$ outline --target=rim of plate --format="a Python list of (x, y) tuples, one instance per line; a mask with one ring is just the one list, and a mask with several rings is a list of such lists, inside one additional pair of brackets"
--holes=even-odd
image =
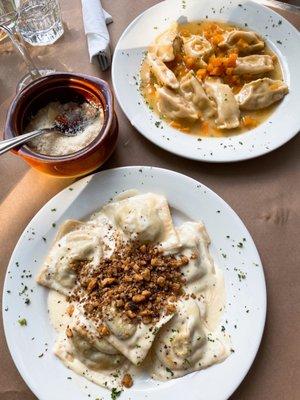
[[(283, 99), (268, 119), (252, 130), (228, 137), (212, 138), (199, 137), (202, 142), (210, 140), (213, 145), (198, 153), (194, 151), (197, 146), (197, 136), (193, 136), (194, 142), (182, 142), (181, 135), (187, 135), (171, 127), (163, 121), (164, 131), (173, 138), (162, 139), (159, 130), (154, 126), (145, 126), (145, 120), (160, 120), (159, 116), (149, 110), (145, 103), (142, 94), (138, 98), (143, 107), (138, 120), (136, 112), (138, 108), (130, 108), (133, 100), (120, 94), (120, 86), (118, 82), (120, 55), (122, 51), (120, 47), (122, 42), (141, 18), (146, 16), (163, 5), (182, 4), (182, 0), (164, 0), (150, 7), (137, 16), (124, 30), (117, 43), (114, 52), (111, 72), (113, 88), (118, 102), (122, 110), (134, 128), (147, 139), (159, 147), (178, 156), (198, 161), (219, 163), (228, 162), (235, 162), (247, 160), (265, 155), (279, 148), (296, 136), (300, 128), (300, 114), (294, 113), (295, 121), (291, 127), (288, 134), (282, 133), (280, 139), (276, 136), (269, 141), (268, 132), (272, 118), (276, 116), (283, 102), (288, 100)], [(251, 0), (231, 0), (225, 7), (232, 9), (243, 6), (250, 6), (256, 8), (257, 14), (268, 15), (270, 19), (274, 19), (284, 21), (284, 25), (289, 29), (290, 40), (295, 39), (300, 43), (300, 32), (286, 19), (275, 11), (264, 5)], [(290, 71), (291, 67), (286, 61), (286, 56), (290, 53), (285, 50), (270, 40), (269, 35), (258, 31), (279, 58), (284, 78), (291, 90), (291, 76)], [(293, 79), (293, 87), (289, 94), (289, 103), (297, 104), (300, 100), (296, 93), (297, 79)], [(256, 137), (252, 137), (255, 131), (261, 135), (266, 134), (265, 141), (259, 147), (255, 147)], [(209, 2), (209, 7), (214, 10), (214, 4), (220, 4), (220, 0), (204, 0)], [(293, 75), (297, 74), (300, 81), (300, 71), (297, 67), (295, 58)], [(218, 145), (223, 146), (223, 152), (217, 149), (218, 155), (213, 154)], [(185, 7), (190, 3), (197, 2), (197, 0), (185, 0)], [(131, 84), (128, 76), (125, 80), (129, 89)], [(229, 147), (234, 148), (230, 154), (224, 152)], [(230, 20), (229, 23), (241, 26), (238, 22)], [(214, 19), (222, 21), (222, 17), (218, 19), (216, 13)], [(286, 106), (285, 114), (291, 109)], [(278, 126), (278, 131), (283, 127)], [(252, 29), (248, 25), (246, 29)], [(139, 77), (139, 65), (137, 74)], [(296, 112), (296, 106), (292, 107)], [(246, 147), (248, 152), (244, 152)]]
[[(105, 177), (115, 173), (121, 173), (129, 171), (133, 173), (149, 172), (171, 176), (171, 178), (183, 179), (188, 182), (204, 189), (204, 193), (208, 193), (214, 197), (221, 203), (224, 208), (230, 212), (235, 220), (240, 226), (249, 236), (251, 246), (256, 258), (260, 263), (260, 268), (261, 272), (260, 276), (263, 293), (260, 305), (262, 319), (260, 324), (256, 330), (256, 342), (251, 357), (241, 373), (234, 379), (231, 385), (231, 389), (224, 393), (224, 400), (228, 399), (240, 385), (251, 368), (260, 346), (265, 326), (267, 309), (267, 291), (264, 271), (260, 256), (250, 233), (245, 225), (239, 216), (226, 201), (210, 188), (193, 178), (178, 172), (162, 168), (142, 165), (144, 166), (130, 166), (114, 168), (98, 172), (85, 177), (71, 184), (62, 190), (45, 203), (29, 222), (20, 236), (10, 258), (7, 268), (3, 287), (2, 304), (2, 314), (3, 324), (6, 342), (11, 356), (20, 374), (33, 393), (41, 400), (52, 400), (51, 393), (48, 396), (45, 389), (42, 389), (40, 384), (36, 384), (34, 375), (33, 377), (29, 370), (19, 357), (20, 352), (11, 340), (9, 333), (8, 321), (10, 319), (5, 311), (5, 301), (8, 295), (6, 290), (9, 280), (9, 270), (14, 260), (17, 250), (25, 239), (26, 234), (31, 225), (37, 221), (42, 213), (49, 205), (65, 193), (72, 187), (72, 193), (76, 193), (76, 189), (84, 188), (91, 181), (95, 175), (105, 178)], [(74, 200), (73, 197), (66, 202), (69, 204)], [(88, 212), (91, 213), (96, 210), (94, 208)]]

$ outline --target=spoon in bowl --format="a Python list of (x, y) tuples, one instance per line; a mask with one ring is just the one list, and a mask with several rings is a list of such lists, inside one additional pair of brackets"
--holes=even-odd
[(39, 129), (28, 133), (23, 134), (13, 138), (1, 141), (0, 144), (0, 156), (15, 147), (17, 147), (25, 143), (38, 136), (42, 135), (46, 133), (58, 133), (64, 136), (75, 136), (86, 126), (92, 122), (99, 114), (99, 110), (87, 118), (87, 117), (77, 113), (73, 114), (67, 113), (58, 115), (55, 119), (53, 127)]

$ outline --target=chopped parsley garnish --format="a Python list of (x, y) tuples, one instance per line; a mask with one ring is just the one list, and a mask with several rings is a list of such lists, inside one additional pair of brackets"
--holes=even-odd
[(240, 241), (237, 245), (237, 247), (242, 248), (243, 247), (243, 243), (241, 242)]
[(112, 400), (116, 400), (121, 394), (122, 390), (118, 390), (115, 388), (113, 388), (111, 392), (111, 398)]
[(172, 370), (170, 368), (166, 367), (166, 371), (171, 374), (172, 378), (174, 375), (174, 374)]
[(189, 360), (185, 358), (184, 361), (184, 363), (188, 365), (190, 368), (191, 366), (191, 364)]
[(18, 322), (20, 326), (27, 326), (27, 321), (24, 317), (23, 319), (19, 319)]
[(56, 227), (56, 223), (52, 223), (52, 227), (55, 228)]

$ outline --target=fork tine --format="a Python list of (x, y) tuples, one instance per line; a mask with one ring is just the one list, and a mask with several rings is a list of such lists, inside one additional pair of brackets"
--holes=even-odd
[(98, 57), (99, 62), (100, 66), (103, 71), (107, 69), (110, 65), (109, 59), (108, 58), (106, 54), (104, 53), (106, 52), (99, 52)]

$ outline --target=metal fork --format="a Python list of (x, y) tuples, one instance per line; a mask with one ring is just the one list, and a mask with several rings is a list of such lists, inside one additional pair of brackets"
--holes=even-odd
[(111, 63), (111, 55), (109, 47), (106, 51), (100, 51), (97, 55), (99, 61), (100, 67), (103, 71), (104, 71), (110, 67)]

